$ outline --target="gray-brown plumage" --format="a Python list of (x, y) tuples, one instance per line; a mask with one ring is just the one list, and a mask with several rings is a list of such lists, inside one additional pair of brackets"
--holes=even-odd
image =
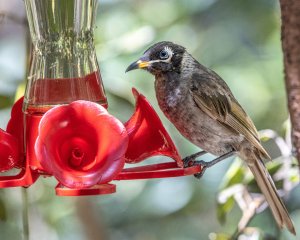
[(202, 65), (189, 54), (184, 47), (175, 44), (171, 42), (159, 42), (148, 49), (140, 59), (129, 66), (126, 71), (140, 68), (148, 71), (155, 76), (155, 87), (157, 100), (160, 107), (166, 116), (175, 126), (182, 135), (190, 141), (201, 148), (205, 151), (217, 156), (227, 155), (231, 153), (235, 153), (246, 162), (253, 174), (271, 209), (277, 223), (280, 228), (286, 226), (289, 231), (295, 234), (294, 226), (284, 205), (278, 194), (274, 184), (261, 159), (270, 159), (269, 155), (262, 146), (258, 137), (257, 131), (252, 121), (247, 115), (235, 98), (227, 85), (216, 73)]

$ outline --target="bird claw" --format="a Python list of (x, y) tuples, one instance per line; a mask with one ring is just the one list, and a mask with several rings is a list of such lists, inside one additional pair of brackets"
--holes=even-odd
[(201, 160), (202, 161), (197, 161), (195, 160), (196, 158), (201, 156), (207, 153), (205, 151), (201, 151), (186, 157), (183, 160), (184, 168), (191, 167), (196, 165), (200, 165), (201, 167), (201, 171), (198, 173), (193, 175), (198, 179), (199, 179), (203, 176), (204, 172), (207, 168), (207, 163), (205, 161)]
[(194, 174), (194, 177), (198, 179), (201, 179), (204, 174), (206, 170), (209, 166), (207, 166), (207, 162), (200, 160), (202, 161), (196, 161), (195, 160), (194, 165), (198, 165), (201, 166), (201, 171), (198, 173)]
[(194, 160), (194, 159), (189, 158), (191, 157), (187, 157), (183, 159), (182, 159), (184, 167), (185, 168), (193, 166), (195, 161)]
[(205, 151), (201, 151), (199, 152), (198, 152), (189, 156), (186, 157), (182, 160), (185, 168), (193, 166), (196, 158), (201, 156), (207, 153)]
[(208, 167), (206, 162), (202, 160), (200, 161), (196, 161), (192, 158), (187, 157), (183, 159), (184, 167), (185, 168), (194, 166), (198, 165), (201, 166), (201, 171), (198, 173), (194, 174), (194, 176), (198, 179), (200, 179), (203, 175), (205, 171)]
[(185, 168), (197, 165), (200, 165), (201, 167), (201, 171), (198, 173), (193, 175), (198, 179), (200, 179), (203, 175), (207, 168), (209, 168), (220, 162), (236, 153), (235, 152), (234, 150), (233, 150), (209, 162), (206, 162), (202, 160), (200, 161), (195, 161), (196, 158), (206, 153), (207, 152), (200, 152), (184, 158), (183, 160), (184, 166)]

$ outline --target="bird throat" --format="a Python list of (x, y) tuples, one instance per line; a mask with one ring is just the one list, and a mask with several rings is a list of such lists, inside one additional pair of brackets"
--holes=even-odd
[(168, 72), (168, 73), (156, 76), (155, 83), (156, 96), (158, 101), (158, 103), (163, 112), (169, 112), (176, 109), (179, 104), (181, 103), (185, 93), (186, 92), (183, 86), (180, 81), (180, 76), (178, 73), (172, 72)]

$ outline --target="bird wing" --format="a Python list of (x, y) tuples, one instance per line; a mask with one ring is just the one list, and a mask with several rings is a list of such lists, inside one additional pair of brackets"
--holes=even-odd
[(232, 94), (229, 88), (226, 84), (217, 74), (212, 71), (208, 73), (194, 74), (192, 76), (193, 79), (192, 84), (190, 91), (195, 102), (198, 107), (204, 112), (212, 118), (220, 122), (226, 126), (231, 128), (237, 132), (245, 136), (246, 139), (258, 149), (264, 159), (265, 158), (270, 159), (270, 157), (263, 147), (261, 146), (257, 131), (252, 121), (248, 116), (243, 109), (239, 104)]

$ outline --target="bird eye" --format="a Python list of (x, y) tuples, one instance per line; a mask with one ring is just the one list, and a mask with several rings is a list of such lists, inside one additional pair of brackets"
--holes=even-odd
[(160, 59), (168, 59), (169, 57), (169, 55), (167, 51), (166, 50), (162, 50), (159, 55)]

